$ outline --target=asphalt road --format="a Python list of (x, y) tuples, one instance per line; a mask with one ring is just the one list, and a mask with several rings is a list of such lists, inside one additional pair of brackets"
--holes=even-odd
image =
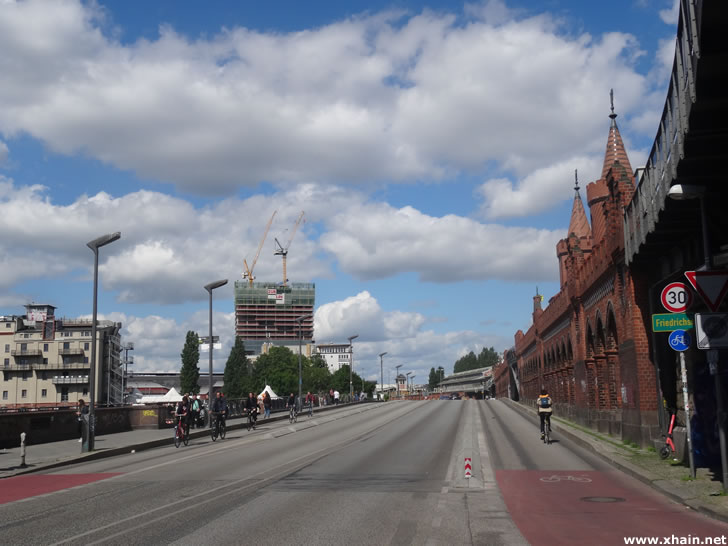
[[(0, 504), (0, 542), (6, 544), (431, 544), (624, 544), (625, 536), (728, 536), (728, 526), (709, 520), (661, 496), (558, 437), (550, 447), (540, 442), (536, 424), (498, 401), (435, 401), (368, 404), (301, 419), (296, 423), (262, 423), (255, 432), (231, 431), (225, 440), (194, 439), (187, 448), (166, 447), (78, 465), (47, 474), (36, 474), (0, 481), (0, 487), (15, 487), (21, 500)], [(472, 477), (466, 477), (466, 462), (472, 466)]]

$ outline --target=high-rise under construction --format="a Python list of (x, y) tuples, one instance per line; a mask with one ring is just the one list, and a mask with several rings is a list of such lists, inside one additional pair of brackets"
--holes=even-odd
[(300, 339), (302, 344), (307, 345), (313, 343), (314, 336), (313, 325), (313, 316), (315, 300), (315, 283), (289, 283), (285, 285), (272, 282), (235, 281), (235, 311), (236, 321), (235, 328), (236, 336), (244, 341), (246, 353), (250, 355), (261, 355), (264, 345), (297, 347)]

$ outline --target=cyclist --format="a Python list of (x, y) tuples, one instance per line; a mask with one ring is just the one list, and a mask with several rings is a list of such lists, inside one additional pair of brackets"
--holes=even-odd
[(254, 426), (257, 420), (258, 407), (258, 403), (256, 398), (252, 392), (250, 392), (248, 398), (246, 399), (246, 403), (245, 407), (248, 412), (252, 417)]
[(290, 395), (287, 400), (286, 407), (286, 408), (290, 408), (290, 410), (293, 414), (294, 417), (296, 414), (296, 400), (293, 392), (291, 392)]
[[(221, 419), (223, 425), (225, 424), (225, 420), (228, 410), (227, 402), (222, 392), (218, 391), (216, 394), (216, 397), (212, 404), (211, 409), (211, 413), (217, 417), (215, 418)], [(215, 425), (211, 421), (211, 425)]]
[(547, 422), (549, 432), (551, 432), (550, 418), (552, 414), (552, 400), (546, 388), (542, 386), (541, 393), (536, 402), (538, 412), (540, 420), (541, 439), (543, 440), (545, 435), (545, 425)]
[(187, 435), (189, 431), (189, 425), (188, 420), (190, 409), (189, 397), (186, 394), (178, 404), (176, 409), (175, 414), (178, 420), (178, 425), (183, 427), (184, 434)]
[(306, 404), (308, 408), (309, 415), (312, 415), (313, 411), (314, 395), (309, 391), (308, 390), (305, 400)]

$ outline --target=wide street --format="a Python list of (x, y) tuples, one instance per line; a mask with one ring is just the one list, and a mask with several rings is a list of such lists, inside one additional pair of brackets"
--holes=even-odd
[[(3, 544), (527, 544), (624, 544), (624, 537), (711, 537), (728, 535), (728, 525), (706, 518), (671, 501), (555, 434), (552, 446), (541, 443), (535, 422), (498, 400), (370, 403), (300, 418), (293, 426), (286, 421), (261, 423), (256, 431), (231, 430), (225, 440), (195, 439), (186, 447), (169, 446), (0, 481), (0, 536)], [(472, 478), (465, 477), (466, 458), (472, 461)]]

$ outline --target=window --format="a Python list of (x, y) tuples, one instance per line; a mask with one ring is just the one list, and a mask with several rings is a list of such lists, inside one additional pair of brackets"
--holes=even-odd
[(47, 365), (48, 363), (48, 358), (43, 358), (43, 364)]
[(85, 336), (90, 337), (91, 335), (91, 331), (83, 331), (82, 334), (82, 336)]
[(68, 387), (62, 387), (61, 392), (61, 400), (62, 402), (66, 402), (69, 400), (68, 393)]
[(9, 367), (9, 358), (5, 358), (4, 361), (4, 365), (5, 367)]
[(21, 398), (27, 398), (27, 391), (26, 389), (22, 389), (21, 392)]
[(41, 392), (41, 396), (42, 398), (46, 398), (47, 396), (47, 389), (42, 389)]
[(6, 371), (4, 371), (3, 374), (3, 380), (6, 381), (10, 381), (10, 372)]
[(5, 327), (8, 328), (12, 327), (11, 326), (11, 325), (8, 321), (6, 324), (5, 322)]
[(83, 390), (83, 396), (88, 395), (88, 388), (84, 387)]
[(42, 380), (46, 380), (47, 378), (47, 372), (45, 371), (41, 371), (40, 374), (40, 379)]
[(23, 352), (27, 351), (27, 343), (21, 343), (21, 352)]
[(89, 358), (88, 356), (84, 356), (83, 358), (83, 362), (84, 364), (88, 364), (89, 362)]
[(28, 373), (27, 371), (23, 371), (22, 374), (22, 381), (27, 381), (28, 377)]
[(87, 342), (85, 342), (84, 345), (84, 350), (89, 350), (89, 345), (91, 345)]
[(63, 349), (66, 350), (70, 349), (70, 342), (64, 342), (63, 345)]
[(2, 399), (5, 400), (9, 399), (8, 398), (8, 391), (3, 391)]
[(47, 343), (46, 342), (43, 346), (43, 350), (44, 352), (48, 352), (49, 348), (49, 344)]
[(5, 344), (5, 351), (3, 352), (8, 353), (10, 352), (10, 344)]

